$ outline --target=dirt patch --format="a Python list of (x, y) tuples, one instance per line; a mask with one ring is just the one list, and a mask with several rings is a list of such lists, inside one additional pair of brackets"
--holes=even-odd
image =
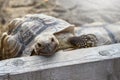
[(55, 13), (52, 12), (52, 10), (55, 5), (53, 4), (54, 0), (48, 0), (50, 1), (44, 0), (26, 0), (28, 1), (24, 0), (18, 0), (20, 1), (16, 0), (0, 0), (0, 35), (5, 31), (7, 31), (6, 25), (7, 27), (7, 25), (10, 21), (11, 20), (15, 18), (21, 17), (27, 14), (39, 13), (43, 13), (51, 15)]

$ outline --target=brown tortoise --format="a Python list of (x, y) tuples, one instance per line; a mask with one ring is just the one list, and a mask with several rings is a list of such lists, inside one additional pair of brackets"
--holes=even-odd
[[(63, 20), (52, 17), (46, 15), (40, 14), (31, 14), (33, 15), (28, 15), (22, 18), (18, 18), (11, 21), (9, 25), (9, 29), (8, 33), (4, 33), (1, 40), (2, 48), (1, 46), (2, 54), (3, 55), (1, 55), (3, 59), (21, 56), (40, 55), (44, 55), (46, 56), (54, 54), (57, 50), (73, 48), (74, 49), (80, 48), (93, 47), (97, 46), (110, 44), (120, 42), (120, 36), (119, 38), (120, 30), (119, 23), (113, 24), (92, 24), (84, 25), (80, 27), (74, 27), (74, 25), (72, 25)], [(39, 33), (36, 32), (38, 31)], [(39, 31), (40, 29), (40, 33)]]
[(22, 56), (39, 55), (44, 55), (46, 56), (51, 55), (56, 52), (57, 48), (59, 44), (58, 40), (56, 38), (53, 34), (61, 31), (66, 31), (70, 28), (71, 30), (73, 27), (74, 26), (70, 24), (63, 20), (59, 19), (49, 16), (42, 14), (29, 14), (24, 17), (20, 18), (15, 18), (17, 19), (12, 20), (8, 26), (9, 28), (8, 32), (3, 33), (1, 40), (1, 59), (5, 59), (10, 58)]

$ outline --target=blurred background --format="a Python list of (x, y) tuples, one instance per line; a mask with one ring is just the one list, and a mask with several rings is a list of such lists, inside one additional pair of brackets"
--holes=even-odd
[(71, 23), (77, 25), (75, 26), (80, 26), (84, 24), (87, 24), (95, 22), (101, 22), (110, 23), (119, 22), (120, 20), (120, 0), (0, 0), (0, 37), (2, 33), (7, 30), (7, 25), (9, 22), (11, 20), (18, 17), (21, 17), (27, 14), (42, 13), (50, 15), (56, 17), (61, 18)]

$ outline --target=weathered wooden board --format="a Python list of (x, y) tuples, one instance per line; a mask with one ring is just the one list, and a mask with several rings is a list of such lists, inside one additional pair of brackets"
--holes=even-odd
[(0, 61), (0, 80), (4, 80), (5, 79), (7, 80), (7, 78), (11, 80), (49, 80), (119, 80), (120, 78), (120, 70), (118, 66), (119, 65), (120, 67), (120, 44), (111, 44), (113, 45), (102, 46), (91, 48), (85, 49), (81, 49), (70, 51), (60, 51), (53, 56), (49, 57), (36, 56), (28, 57), (17, 58)]

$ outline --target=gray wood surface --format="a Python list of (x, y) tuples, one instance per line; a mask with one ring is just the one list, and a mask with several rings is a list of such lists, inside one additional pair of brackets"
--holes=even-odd
[[(48, 80), (46, 79), (55, 80), (112, 80), (119, 80), (117, 76), (115, 75), (120, 76), (120, 71), (119, 67), (116, 66), (119, 65), (120, 65), (119, 60), (115, 60), (120, 58), (120, 44), (114, 44), (110, 45), (102, 46), (91, 48), (85, 49), (81, 49), (70, 51), (60, 51), (53, 56), (49, 57), (36, 56), (28, 57), (24, 57), (11, 59), (0, 61), (0, 80), (9, 80), (9, 76), (10, 78), (10, 80)], [(91, 78), (91, 79), (88, 78), (92, 77)]]

